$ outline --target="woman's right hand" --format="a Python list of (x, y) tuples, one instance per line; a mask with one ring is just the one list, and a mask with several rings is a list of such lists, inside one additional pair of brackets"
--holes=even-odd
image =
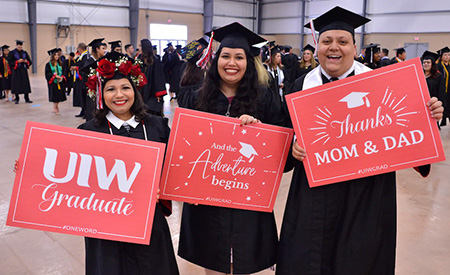
[(306, 156), (306, 152), (303, 148), (298, 145), (297, 140), (293, 143), (292, 150), (292, 154), (294, 158), (300, 161), (303, 161)]

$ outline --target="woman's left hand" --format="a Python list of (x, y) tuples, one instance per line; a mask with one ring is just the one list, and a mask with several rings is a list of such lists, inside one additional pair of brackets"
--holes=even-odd
[(431, 115), (431, 116), (437, 120), (440, 120), (443, 116), (444, 109), (442, 105), (442, 102), (437, 99), (436, 97), (432, 97), (428, 103), (427, 104), (428, 108), (430, 109)]
[(244, 114), (245, 115), (241, 115), (239, 118), (241, 122), (241, 126), (245, 125), (254, 124), (260, 122), (260, 121), (252, 116)]

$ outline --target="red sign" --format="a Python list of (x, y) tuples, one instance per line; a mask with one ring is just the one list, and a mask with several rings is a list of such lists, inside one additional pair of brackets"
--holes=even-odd
[(7, 225), (112, 240), (145, 244), (149, 244), (157, 192), (165, 149), (165, 144), (136, 139), (33, 122), (27, 122), (20, 155), (8, 216)]
[(430, 98), (420, 61), (418, 58), (355, 76), (288, 95), (286, 99), (299, 145), (306, 150), (307, 156), (304, 161), (305, 168), (310, 186), (312, 187), (344, 181), (432, 163), (445, 160), (445, 157), (436, 121), (431, 116), (426, 104)]
[(224, 207), (270, 212), (273, 208), (294, 131), (290, 129), (259, 123), (251, 125), (241, 126), (238, 119), (191, 110), (176, 108), (173, 124), (164, 166), (161, 187), (161, 198)]

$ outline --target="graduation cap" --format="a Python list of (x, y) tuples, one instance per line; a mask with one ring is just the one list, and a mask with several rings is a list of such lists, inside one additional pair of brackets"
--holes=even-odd
[[(232, 48), (240, 48), (250, 52), (255, 56), (259, 55), (260, 49), (252, 46), (261, 43), (266, 41), (266, 40), (252, 31), (248, 29), (239, 23), (235, 22), (217, 29), (213, 31), (215, 36), (212, 38), (221, 43), (219, 50), (225, 47)], [(212, 31), (205, 34), (211, 37)]]
[(157, 45), (152, 45), (153, 50), (156, 51), (157, 49)]
[(313, 45), (307, 44), (302, 50), (303, 52), (307, 50), (311, 51), (313, 54), (315, 51), (315, 47), (311, 46)]
[(289, 45), (284, 45), (284, 49), (291, 49), (293, 48)]
[(104, 38), (98, 38), (93, 40), (87, 45), (94, 48), (98, 48), (101, 44), (102, 46), (102, 40), (103, 42)]
[(448, 48), (447, 46), (443, 48), (439, 50), (438, 49), (438, 53), (441, 57), (444, 53), (450, 52), (450, 48)]
[(439, 59), (440, 55), (434, 52), (433, 52), (426, 50), (422, 55), (422, 57), (421, 55), (422, 60), (428, 59), (432, 60), (432, 64), (433, 63), (438, 59)]
[(364, 46), (366, 50), (365, 53), (365, 58), (367, 58), (368, 59), (364, 62), (371, 63), (373, 62), (373, 58), (374, 54), (380, 52), (380, 44), (375, 43), (371, 43), (368, 45)]
[(182, 58), (192, 62), (196, 62), (197, 61), (199, 57), (208, 46), (208, 44), (205, 39), (201, 38), (197, 40), (194, 40), (186, 45), (182, 50), (181, 48), (181, 54)]
[(4, 45), (0, 48), (3, 50), (3, 49), (7, 49), (11, 46), (4, 44), (6, 45)]
[(258, 155), (258, 154), (252, 145), (246, 143), (240, 142), (239, 142), (242, 147), (239, 151), (241, 154), (247, 158), (249, 158), (249, 163), (251, 163), (253, 161), (254, 157)]
[(304, 27), (309, 28), (314, 32), (315, 30), (319, 32), (319, 35), (326, 31), (331, 30), (342, 30), (350, 32), (354, 38), (354, 30), (359, 27), (367, 23), (371, 20), (338, 6), (337, 6), (323, 14), (305, 25)]
[(20, 40), (14, 40), (16, 41), (16, 45), (23, 45), (24, 41)]
[(176, 45), (176, 49), (181, 49), (183, 47), (180, 45)]
[(107, 43), (111, 45), (111, 50), (113, 50), (118, 47), (122, 48), (120, 47), (122, 47), (121, 42), (121, 40), (116, 40), (118, 41), (112, 41)]
[(58, 48), (54, 48), (52, 49), (47, 51), (48, 55), (51, 56), (53, 54), (58, 52)]
[(364, 104), (368, 107), (370, 107), (370, 103), (367, 97), (366, 96), (370, 93), (362, 92), (352, 92), (340, 100), (338, 101), (347, 103), (347, 106), (349, 109), (359, 107), (364, 105)]
[(399, 47), (401, 48), (395, 48), (394, 50), (396, 51), (396, 55), (398, 55), (404, 53), (405, 51), (404, 47)]
[(173, 42), (169, 42), (168, 44), (167, 42), (167, 47), (173, 46), (172, 43)]
[(57, 51), (62, 51), (62, 49), (61, 48), (57, 48)]

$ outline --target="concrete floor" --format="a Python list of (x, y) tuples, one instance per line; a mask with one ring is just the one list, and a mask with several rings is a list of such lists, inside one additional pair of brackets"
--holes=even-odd
[[(51, 111), (52, 106), (48, 101), (46, 84), (43, 76), (31, 76), (33, 94), (29, 95), (34, 104), (25, 104), (22, 97), (20, 104), (0, 102), (0, 170), (3, 174), (0, 178), (0, 274), (84, 274), (84, 246), (82, 237), (5, 226), (15, 174), (13, 172), (14, 160), (18, 158), (26, 121), (30, 120), (75, 128), (82, 123), (82, 119), (73, 117), (80, 109), (72, 107), (72, 98), (60, 105), (62, 116), (52, 116)], [(397, 173), (398, 183), (398, 237), (396, 274), (450, 274), (450, 162), (448, 161), (432, 165), (432, 174), (424, 180), (412, 169), (402, 170)], [(275, 206), (275, 213), (278, 225), (280, 227), (290, 181), (291, 173), (284, 174)], [(168, 218), (171, 229), (173, 242), (176, 250), (179, 236), (180, 212), (181, 203), (174, 201), (174, 213)], [(202, 269), (177, 257), (181, 275), (203, 274)], [(441, 134), (445, 151), (450, 153), (450, 125), (442, 129)], [(171, 119), (177, 103), (169, 103), (166, 97), (165, 113)], [(262, 275), (274, 274), (273, 271), (267, 270), (257, 274)]]

